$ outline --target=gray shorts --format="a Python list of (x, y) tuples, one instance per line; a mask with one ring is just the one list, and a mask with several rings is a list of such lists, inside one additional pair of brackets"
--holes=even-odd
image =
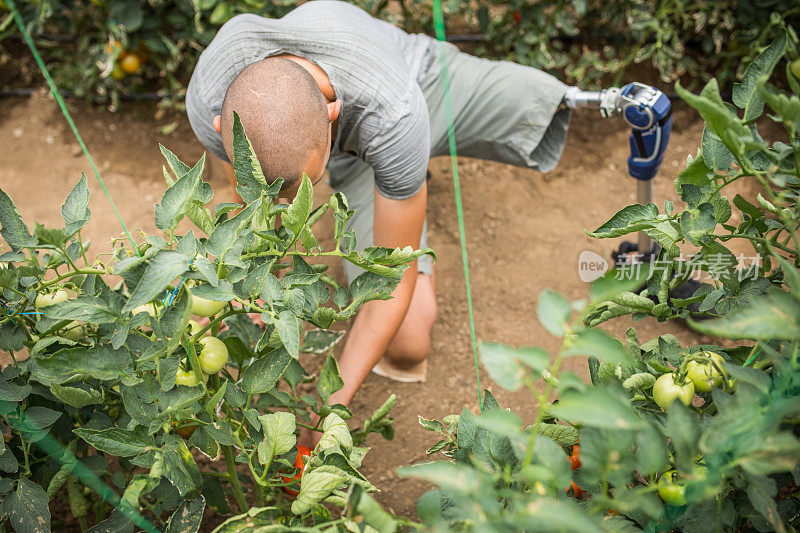
[[(454, 45), (444, 43), (450, 83), (450, 95), (458, 155), (479, 158), (548, 172), (557, 165), (565, 144), (570, 114), (568, 110), (558, 110), (567, 86), (554, 77), (539, 70), (509, 62), (481, 59), (459, 51)], [(372, 168), (362, 160), (352, 155), (342, 154), (331, 158), (328, 164), (330, 186), (337, 191), (343, 192), (355, 214), (348, 222), (348, 229), (354, 230), (359, 250), (373, 245), (373, 226), (375, 186)], [(448, 127), (443, 95), (439, 56), (418, 79), (427, 104), (430, 120), (431, 157), (449, 155)], [(429, 274), (433, 272), (432, 258), (424, 256), (417, 261), (419, 272)], [(363, 271), (345, 260), (344, 268), (348, 283)], [(419, 247), (427, 247), (427, 225), (423, 225)]]

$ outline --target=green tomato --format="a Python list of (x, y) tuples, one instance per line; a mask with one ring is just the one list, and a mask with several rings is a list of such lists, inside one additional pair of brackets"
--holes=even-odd
[(662, 475), (657, 484), (659, 495), (665, 503), (675, 506), (682, 506), (687, 503), (685, 495), (686, 490), (684, 485), (675, 481), (675, 476), (676, 474), (674, 470), (669, 470)]
[(696, 391), (701, 392), (710, 392), (713, 388), (722, 386), (723, 380), (723, 375), (718, 371), (716, 367), (723, 368), (724, 360), (720, 355), (714, 352), (707, 351), (702, 354), (711, 358), (717, 366), (709, 362), (705, 363), (697, 361), (689, 361), (686, 366), (687, 372), (687, 379), (692, 382)]
[(131, 311), (134, 316), (139, 313), (144, 312), (148, 314), (149, 316), (154, 317), (156, 316), (156, 307), (154, 303), (147, 303), (149, 304), (144, 304), (136, 307)]
[(201, 368), (203, 373), (209, 375), (217, 374), (224, 366), (228, 360), (228, 351), (224, 342), (217, 338), (212, 336), (202, 337), (198, 342), (202, 347), (199, 357)]
[(796, 78), (800, 79), (800, 59), (795, 59), (790, 65), (790, 69), (792, 73)]
[(176, 377), (176, 385), (183, 385), (189, 387), (194, 387), (198, 385), (198, 381), (193, 371), (191, 370), (178, 370)]
[(694, 386), (692, 382), (688, 381), (683, 385), (676, 384), (674, 379), (675, 375), (672, 373), (662, 375), (658, 378), (653, 386), (653, 397), (655, 401), (663, 410), (667, 410), (672, 403), (677, 399), (681, 401), (685, 405), (689, 405), (694, 395)]
[(42, 308), (50, 306), (67, 300), (69, 296), (67, 292), (59, 289), (56, 292), (47, 294), (38, 294), (35, 299), (34, 304), (35, 308)]
[(58, 332), (59, 335), (75, 342), (78, 342), (85, 332), (85, 328), (83, 323), (79, 321), (72, 321), (64, 328)]
[(215, 315), (225, 307), (226, 302), (210, 300), (198, 296), (192, 295), (192, 313), (198, 316), (209, 317)]

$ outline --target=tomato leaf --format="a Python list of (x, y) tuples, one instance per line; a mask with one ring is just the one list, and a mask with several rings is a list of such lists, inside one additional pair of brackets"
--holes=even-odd
[(657, 221), (658, 213), (658, 207), (651, 203), (646, 205), (636, 204), (627, 206), (613, 215), (607, 222), (591, 232), (585, 232), (589, 235), (598, 238), (611, 238), (620, 236), (639, 231), (652, 226)]
[(307, 512), (314, 506), (319, 503), (347, 480), (346, 474), (339, 468), (330, 465), (326, 465), (317, 468), (312, 471), (304, 473), (302, 479), (300, 492), (296, 500), (292, 503), (291, 512), (297, 515), (301, 515)]
[(237, 182), (236, 191), (247, 204), (261, 197), (262, 189), (268, 187), (263, 172), (252, 145), (246, 135), (238, 113), (233, 111), (233, 163), (235, 178)]
[(13, 250), (18, 250), (25, 247), (35, 246), (36, 240), (30, 233), (26, 225), (23, 221), (15, 205), (9, 196), (0, 188), (0, 236), (3, 237)]
[(569, 390), (562, 394), (558, 404), (550, 407), (550, 413), (556, 417), (587, 426), (603, 428), (613, 428), (625, 430), (640, 428), (643, 424), (642, 419), (637, 416), (627, 398), (608, 389), (591, 387), (582, 392)]
[(762, 52), (756, 58), (747, 68), (740, 84), (735, 82), (732, 93), (733, 104), (744, 110), (743, 120), (750, 123), (761, 115), (764, 105), (764, 101), (758, 90), (758, 79), (771, 73), (784, 53), (787, 39), (786, 31), (784, 29), (775, 40)]
[(317, 382), (316, 389), (323, 403), (327, 404), (331, 394), (339, 390), (343, 387), (344, 383), (341, 377), (336, 359), (332, 355), (328, 355), (321, 371)]
[(288, 353), (296, 359), (298, 359), (300, 339), (300, 331), (302, 326), (295, 314), (287, 310), (280, 312), (277, 320), (275, 320), (274, 324), (283, 345)]
[(517, 415), (501, 408), (490, 409), (485, 411), (475, 418), (475, 425), (497, 434), (513, 438), (522, 437), (521, 419)]
[(70, 236), (82, 228), (88, 223), (90, 218), (89, 201), (89, 191), (87, 185), (87, 178), (83, 172), (79, 181), (70, 192), (61, 208), (61, 213), (65, 223), (64, 233), (68, 236)]
[(9, 522), (17, 533), (39, 533), (51, 531), (51, 517), (48, 505), (49, 499), (44, 489), (37, 484), (23, 477), (19, 479), (17, 489), (4, 504), (4, 508), (8, 512)]
[[(242, 377), (242, 386), (245, 392), (249, 394), (257, 394), (267, 392), (274, 388), (276, 384), (292, 360), (292, 356), (284, 349), (278, 349), (267, 354), (253, 362), (245, 371)], [(232, 387), (227, 388), (230, 391)]]
[(287, 412), (277, 412), (264, 415), (258, 417), (265, 438), (258, 445), (258, 453), (259, 459), (263, 464), (268, 465), (272, 462), (273, 458), (288, 452), (295, 446), (296, 440), (295, 432), (296, 426), (295, 415)]
[(205, 163), (205, 153), (196, 165), (189, 171), (183, 175), (171, 186), (165, 192), (161, 200), (161, 204), (155, 206), (155, 223), (158, 228), (166, 232), (172, 231), (186, 214), (186, 207), (193, 199), (200, 182)]
[(164, 460), (164, 475), (173, 485), (181, 496), (186, 496), (202, 484), (202, 477), (199, 469), (185, 442), (180, 436), (173, 434), (167, 434), (165, 443), (163, 448)]
[(699, 112), (705, 121), (707, 128), (718, 137), (733, 154), (744, 155), (746, 143), (752, 139), (752, 134), (735, 113), (722, 101), (717, 80), (712, 78), (703, 89), (699, 95), (695, 95), (685, 89), (677, 82), (675, 88), (678, 95)]
[(571, 309), (568, 301), (561, 295), (549, 289), (544, 289), (540, 295), (537, 308), (538, 318), (547, 331), (556, 336), (563, 335), (571, 313)]
[(133, 373), (133, 363), (129, 351), (125, 348), (114, 350), (109, 345), (99, 345), (88, 348), (80, 347), (62, 349), (47, 357), (36, 356), (28, 364), (34, 378), (41, 383), (48, 385), (55, 383), (62, 384), (76, 377), (80, 376), (92, 379), (107, 380), (114, 380), (129, 376)]
[(184, 255), (179, 252), (171, 250), (160, 250), (153, 258), (148, 265), (141, 279), (123, 308), (121, 313), (126, 313), (141, 305), (147, 304), (156, 298), (174, 280), (188, 270), (189, 262)]
[[(730, 168), (733, 161), (733, 156), (730, 151), (718, 137), (711, 132), (708, 128), (704, 128), (702, 139), (702, 152), (703, 160), (710, 170), (719, 171), (724, 171)], [(708, 172), (704, 173), (706, 185), (711, 183)]]
[(540, 423), (529, 427), (529, 429), (537, 434), (542, 435), (553, 440), (557, 445), (564, 447), (573, 445), (577, 442), (580, 432), (577, 428), (565, 424), (545, 423)]
[(113, 322), (120, 318), (119, 311), (112, 308), (109, 301), (102, 298), (81, 295), (76, 298), (67, 300), (42, 309), (44, 316), (57, 320), (78, 320), (96, 324), (104, 324)]
[(145, 432), (140, 430), (133, 431), (114, 427), (109, 429), (99, 430), (84, 428), (79, 428), (73, 431), (86, 442), (100, 451), (105, 452), (120, 457), (130, 457), (147, 451), (154, 448), (155, 444), (152, 437), (147, 436)]
[(313, 200), (313, 186), (308, 176), (303, 174), (300, 185), (295, 197), (285, 213), (282, 217), (282, 222), (286, 229), (290, 230), (296, 239), (300, 234), (311, 212)]
[(481, 342), (479, 348), (481, 361), (492, 379), (505, 389), (514, 391), (520, 388), (526, 375), (530, 374), (531, 370), (540, 371), (548, 366), (550, 359), (549, 354), (541, 348), (536, 347), (514, 348), (498, 343)]
[(689, 320), (691, 327), (699, 332), (720, 337), (769, 341), (773, 339), (795, 340), (800, 339), (800, 307), (795, 299), (788, 293), (775, 291), (768, 294), (754, 297), (750, 301), (750, 305), (744, 308), (737, 309), (720, 318), (701, 322)]
[(166, 527), (163, 533), (198, 533), (203, 517), (203, 512), (205, 508), (205, 499), (202, 495), (198, 497), (190, 499), (186, 499), (182, 501), (167, 521)]
[(582, 355), (593, 356), (602, 361), (623, 365), (633, 364), (633, 358), (625, 348), (622, 343), (605, 332), (598, 329), (583, 329), (578, 332), (574, 342), (564, 351), (562, 355), (569, 356)]

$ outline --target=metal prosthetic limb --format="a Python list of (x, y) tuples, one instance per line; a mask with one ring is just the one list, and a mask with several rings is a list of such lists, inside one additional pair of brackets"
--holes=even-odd
[[(630, 175), (637, 180), (637, 201), (642, 204), (652, 203), (652, 181), (660, 166), (669, 141), (672, 124), (672, 110), (670, 101), (665, 94), (654, 87), (639, 83), (632, 83), (620, 88), (616, 87), (595, 91), (583, 91), (575, 87), (568, 88), (564, 97), (564, 105), (570, 108), (585, 107), (593, 107), (598, 108), (602, 117), (607, 118), (618, 112), (631, 128), (629, 139), (631, 152), (628, 162), (628, 170)], [(615, 255), (637, 250), (642, 254), (649, 255), (655, 252), (652, 240), (644, 232), (640, 232), (637, 245), (629, 244)]]

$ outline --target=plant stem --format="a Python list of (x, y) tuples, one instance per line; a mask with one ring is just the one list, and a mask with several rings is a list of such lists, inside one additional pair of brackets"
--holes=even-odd
[(781, 250), (796, 256), (798, 252), (786, 246), (780, 244), (776, 242), (772, 243), (766, 239), (749, 235), (739, 234), (733, 234), (729, 235), (721, 236), (718, 238), (722, 241), (726, 241), (735, 238), (742, 238), (761, 244), (765, 246), (773, 246)]
[(296, 425), (307, 429), (319, 432), (322, 432), (320, 428), (319, 429), (319, 424), (313, 426), (308, 424), (305, 424), (300, 422), (296, 422)]
[(191, 336), (189, 342), (193, 344), (200, 340), (205, 334), (208, 331), (213, 327), (220, 324), (226, 318), (233, 315), (238, 314), (245, 313), (248, 311), (245, 309), (232, 309), (220, 315), (218, 315), (206, 325), (201, 328), (197, 333)]
[(64, 257), (68, 263), (73, 269), (78, 270), (79, 268), (72, 260), (69, 256), (65, 248), (60, 246), (56, 249), (61, 253), (62, 253)]
[(232, 446), (227, 445), (223, 447), (223, 452), (225, 459), (228, 474), (228, 478), (232, 486), (233, 493), (241, 512), (243, 513), (249, 511), (240, 482), (238, 478), (234, 458), (234, 451)]
[(40, 285), (40, 288), (45, 288), (54, 285), (63, 280), (72, 277), (79, 275), (100, 274), (98, 275), (109, 274), (111, 273), (104, 269), (84, 268), (86, 269), (79, 269), (60, 275), (52, 280), (45, 282)]
[[(530, 465), (532, 459), (535, 441), (537, 435), (535, 428), (542, 420), (548, 399), (554, 388), (552, 380), (547, 380), (545, 390), (539, 397), (539, 403), (536, 416), (535, 421), (531, 430), (531, 434), (526, 453), (525, 458), (522, 469)], [(556, 376), (562, 360), (561, 354), (569, 341), (569, 332), (566, 332), (564, 342), (561, 351), (551, 366), (550, 373), (552, 376)]]
[(77, 233), (77, 237), (78, 241), (81, 251), (82, 257), (87, 268), (89, 265), (87, 257), (85, 248), (84, 248), (81, 234), (81, 230), (79, 229)]

